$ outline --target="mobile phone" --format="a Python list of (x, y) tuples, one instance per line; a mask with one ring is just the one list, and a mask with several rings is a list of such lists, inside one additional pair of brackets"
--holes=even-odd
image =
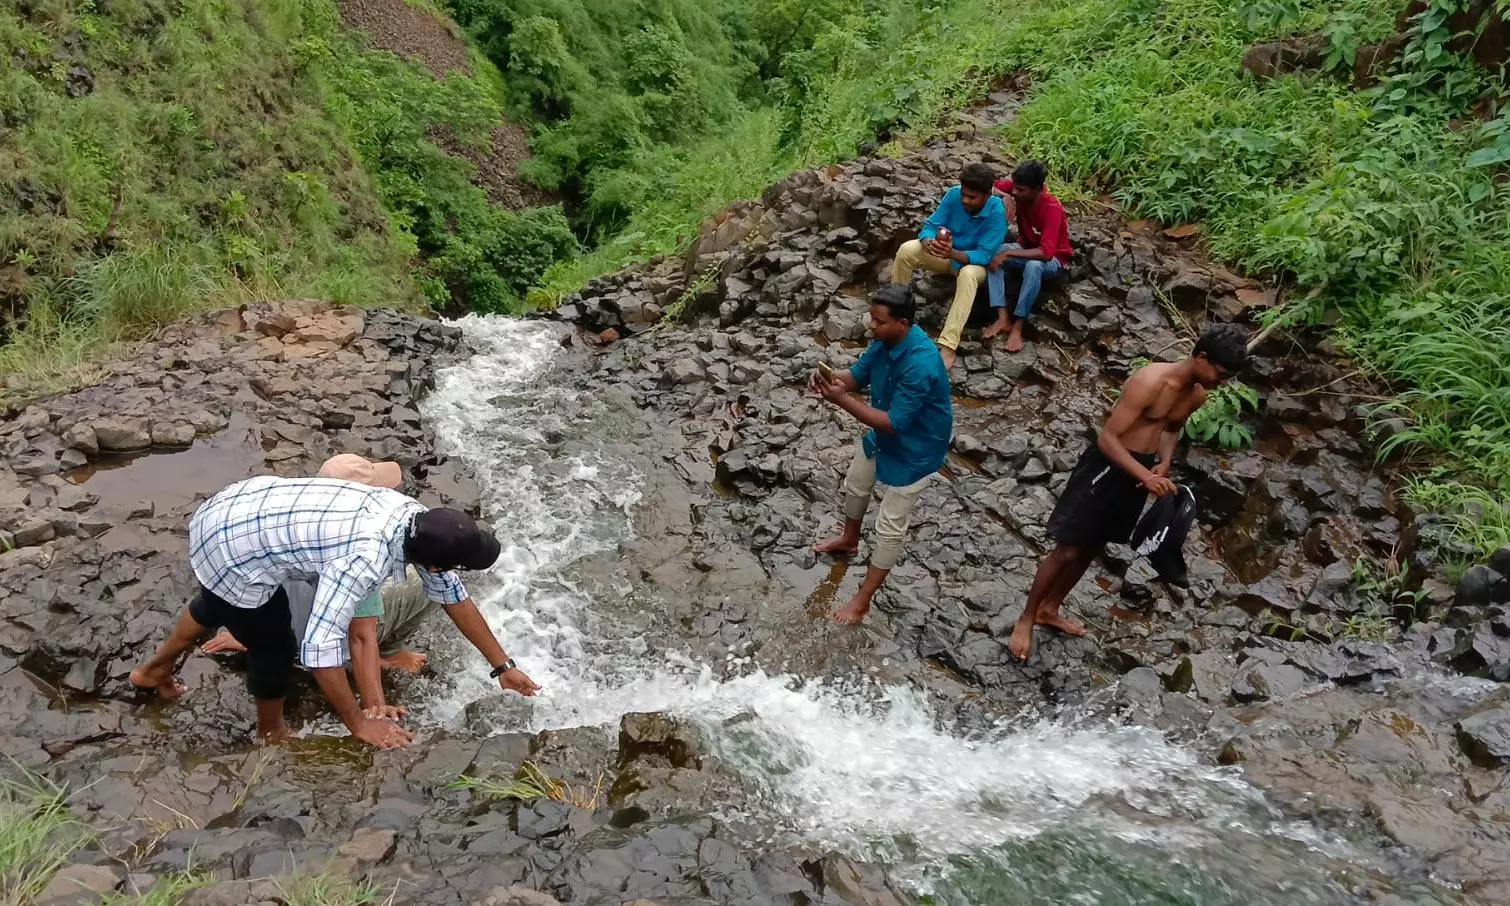
[(817, 364), (817, 369), (822, 376), (827, 381), (832, 381), (834, 378), (834, 371), (828, 363), (820, 360)]

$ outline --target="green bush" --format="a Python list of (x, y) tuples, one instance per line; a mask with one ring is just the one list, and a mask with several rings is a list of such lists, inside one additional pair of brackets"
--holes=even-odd
[(0, 203), (0, 369), (54, 380), (60, 368), (76, 365), (105, 342), (162, 324), (186, 311), (279, 294), (310, 295), (340, 284), (379, 290), (353, 302), (395, 304), (418, 298), (407, 273), (407, 254), (388, 229), (383, 209), (343, 133), (326, 115), (317, 86), (298, 76), (293, 46), (309, 26), (305, 4), (293, 0), (115, 0), (108, 3), (47, 1), (0, 6)]
[(295, 49), (296, 56), (324, 87), (327, 107), (351, 137), (357, 153), (370, 172), (395, 230), (426, 264), (420, 282), (429, 301), (438, 309), (499, 313), (518, 311), (523, 294), (555, 262), (575, 255), (580, 246), (558, 207), (514, 213), (490, 203), (484, 190), (471, 183), (472, 164), (441, 149), (432, 139), (445, 131), (464, 145), (484, 146), (504, 113), (488, 80), (457, 72), (438, 80), (418, 63), (401, 60), (386, 52), (361, 50), (349, 36), (339, 33), (325, 0), (308, 0), (328, 14)]

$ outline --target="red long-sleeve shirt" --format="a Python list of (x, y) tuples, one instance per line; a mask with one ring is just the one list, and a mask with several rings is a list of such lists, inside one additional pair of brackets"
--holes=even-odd
[[(1043, 189), (1031, 205), (1024, 205), (1020, 202), (1016, 205), (1017, 235), (1016, 240), (1023, 248), (1040, 248), (1048, 255), (1058, 260), (1061, 265), (1068, 265), (1073, 253), (1068, 230), (1066, 211), (1061, 202), (1052, 194)], [(1011, 178), (995, 181), (995, 187), (1003, 193), (1010, 195), (1013, 185)]]

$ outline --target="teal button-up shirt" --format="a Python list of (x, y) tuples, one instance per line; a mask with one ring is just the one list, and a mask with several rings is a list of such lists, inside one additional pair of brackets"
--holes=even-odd
[(850, 371), (859, 388), (869, 387), (871, 405), (887, 413), (894, 431), (868, 430), (863, 440), (866, 455), (876, 459), (877, 480), (894, 488), (911, 484), (938, 470), (943, 464), (952, 437), (953, 419), (950, 383), (937, 345), (915, 324), (901, 342), (890, 348), (880, 341), (873, 341)]

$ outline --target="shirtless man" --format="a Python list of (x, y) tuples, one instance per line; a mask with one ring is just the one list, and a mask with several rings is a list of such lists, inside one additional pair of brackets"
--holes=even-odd
[(1029, 656), (1035, 625), (1044, 625), (1076, 637), (1085, 635), (1084, 626), (1059, 614), (1065, 599), (1106, 544), (1127, 542), (1150, 493), (1159, 497), (1176, 491), (1168, 476), (1176, 446), (1187, 418), (1206, 401), (1208, 392), (1241, 370), (1247, 364), (1246, 333), (1234, 324), (1212, 326), (1202, 334), (1189, 358), (1176, 363), (1152, 363), (1129, 377), (1096, 443), (1085, 451), (1072, 472), (1046, 528), (1058, 545), (1041, 563), (1008, 645), (1012, 654), (1022, 660)]

